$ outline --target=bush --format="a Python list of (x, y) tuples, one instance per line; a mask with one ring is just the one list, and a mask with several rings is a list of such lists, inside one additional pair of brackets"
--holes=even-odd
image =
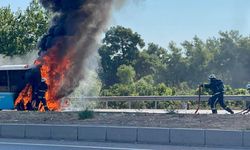
[(80, 120), (89, 119), (93, 118), (94, 116), (94, 112), (91, 110), (86, 109), (86, 110), (79, 112), (78, 115)]

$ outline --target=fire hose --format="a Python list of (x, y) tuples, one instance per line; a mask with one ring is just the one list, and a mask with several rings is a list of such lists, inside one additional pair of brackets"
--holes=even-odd
[(197, 114), (199, 109), (200, 109), (201, 95), (201, 88), (202, 88), (199, 84), (198, 95), (198, 104), (197, 108), (195, 112), (195, 114)]
[(250, 112), (250, 106), (246, 106), (248, 107), (246, 108), (241, 111), (237, 113), (234, 114), (243, 114), (244, 115)]

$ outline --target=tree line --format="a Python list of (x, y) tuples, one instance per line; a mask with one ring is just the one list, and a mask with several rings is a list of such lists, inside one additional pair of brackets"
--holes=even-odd
[(244, 88), (246, 84), (250, 81), (250, 37), (241, 35), (238, 31), (233, 31), (219, 32), (219, 37), (213, 37), (206, 40), (205, 41), (196, 36), (190, 41), (187, 40), (183, 42), (179, 46), (174, 42), (168, 43), (168, 47), (165, 48), (153, 43), (146, 45), (143, 39), (138, 33), (131, 30), (131, 29), (120, 26), (116, 26), (110, 28), (106, 33), (101, 46), (98, 51), (101, 59), (100, 64), (101, 68), (99, 71), (99, 75), (103, 85), (102, 95), (167, 95), (176, 94), (176, 87), (180, 93), (196, 88), (198, 84), (208, 81), (208, 75), (214, 73), (228, 85), (232, 86), (234, 88)]

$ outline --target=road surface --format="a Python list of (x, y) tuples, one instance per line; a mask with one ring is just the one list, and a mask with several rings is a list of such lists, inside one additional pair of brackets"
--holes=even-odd
[(83, 142), (65, 141), (39, 140), (17, 139), (0, 139), (0, 150), (247, 150), (243, 148), (226, 148), (204, 147), (198, 147), (182, 146), (160, 145), (135, 144), (117, 143), (113, 143), (91, 142)]

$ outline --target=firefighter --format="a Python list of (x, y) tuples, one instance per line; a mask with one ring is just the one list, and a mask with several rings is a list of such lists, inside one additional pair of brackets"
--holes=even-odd
[(32, 98), (30, 102), (28, 104), (27, 110), (36, 110), (36, 104), (38, 97), (37, 98), (38, 93), (38, 89), (41, 82), (42, 77), (41, 76), (41, 70), (40, 72), (42, 65), (40, 64), (38, 65), (34, 65), (31, 70), (28, 71), (25, 75), (25, 76), (26, 81), (25, 82), (30, 84), (32, 88)]
[(45, 94), (48, 88), (47, 84), (46, 83), (45, 79), (42, 78), (37, 91), (37, 99), (36, 103), (35, 110), (38, 110), (38, 108), (41, 101), (44, 107), (45, 111), (49, 111), (46, 101)]
[(222, 81), (216, 78), (217, 77), (213, 74), (209, 75), (209, 77), (210, 83), (208, 84), (202, 84), (199, 86), (210, 89), (212, 91), (212, 95), (209, 99), (208, 103), (210, 106), (213, 114), (217, 114), (217, 110), (216, 107), (217, 103), (219, 103), (221, 107), (227, 111), (232, 114), (234, 114), (234, 112), (228, 107), (226, 105), (224, 101), (224, 85)]
[(249, 82), (246, 86), (247, 90), (248, 90), (248, 94), (250, 94), (250, 84)]

